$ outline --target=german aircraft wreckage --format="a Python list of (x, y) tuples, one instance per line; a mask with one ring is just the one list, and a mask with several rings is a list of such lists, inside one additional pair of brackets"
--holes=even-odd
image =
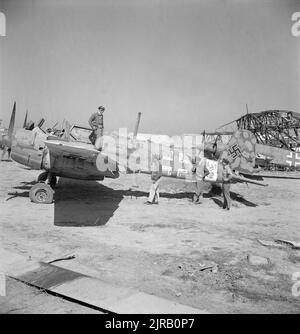
[(139, 113), (133, 137), (128, 136), (125, 130), (111, 136), (104, 136), (104, 144), (101, 151), (95, 149), (93, 145), (86, 140), (92, 129), (77, 126), (67, 127), (66, 131), (48, 133), (39, 126), (29, 129), (14, 129), (16, 109), (15, 103), (6, 137), (2, 137), (2, 144), (11, 151), (11, 156), (13, 160), (32, 169), (44, 171), (38, 176), (38, 181), (31, 189), (29, 195), (32, 202), (39, 203), (52, 203), (54, 195), (54, 189), (58, 177), (62, 177), (86, 180), (102, 180), (106, 178), (118, 178), (121, 173), (151, 173), (151, 163), (159, 156), (162, 163), (162, 176), (184, 179), (188, 181), (194, 181), (191, 171), (193, 166), (202, 153), (208, 157), (206, 166), (210, 173), (204, 180), (211, 183), (222, 183), (222, 166), (220, 162), (224, 157), (229, 161), (234, 172), (232, 182), (252, 183), (258, 185), (265, 186), (260, 176), (256, 176), (255, 162), (257, 143), (255, 135), (250, 130), (238, 130), (234, 132), (227, 145), (218, 145), (217, 141), (213, 142), (205, 142), (205, 135), (201, 137), (201, 143), (194, 138), (189, 138), (189, 146), (182, 142), (179, 146), (172, 143), (154, 143), (149, 140), (145, 141), (137, 140), (137, 134), (141, 114)]

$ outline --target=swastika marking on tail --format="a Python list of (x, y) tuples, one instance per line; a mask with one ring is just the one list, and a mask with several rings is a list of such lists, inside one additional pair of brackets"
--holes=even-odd
[(238, 156), (242, 155), (241, 154), (241, 151), (239, 146), (237, 145), (239, 144), (235, 144), (231, 146), (228, 150), (229, 155), (234, 159)]

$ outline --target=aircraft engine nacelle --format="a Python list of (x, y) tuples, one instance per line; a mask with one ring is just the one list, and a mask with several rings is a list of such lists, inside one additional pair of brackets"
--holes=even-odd
[(12, 145), (11, 158), (15, 161), (19, 163), (29, 167), (32, 169), (39, 170), (42, 166), (42, 162), (44, 155), (45, 146), (44, 141), (47, 137), (40, 129), (36, 128), (31, 131), (23, 129), (19, 129), (16, 133)]
[(27, 148), (22, 148), (18, 146), (13, 146), (12, 149), (11, 154), (11, 158), (15, 161), (23, 165), (30, 167), (31, 169), (40, 170), (41, 168), (42, 161), (43, 157), (43, 150), (38, 150)]

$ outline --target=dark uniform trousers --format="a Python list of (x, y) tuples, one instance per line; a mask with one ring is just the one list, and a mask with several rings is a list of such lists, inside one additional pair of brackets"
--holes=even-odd
[(222, 187), (222, 189), (224, 200), (223, 208), (229, 208), (230, 210), (231, 205), (230, 188), (230, 182), (223, 182)]

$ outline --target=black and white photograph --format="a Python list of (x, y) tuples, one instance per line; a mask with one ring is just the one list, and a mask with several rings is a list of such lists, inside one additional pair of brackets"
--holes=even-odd
[(99, 328), (135, 331), (171, 329), (199, 330), (201, 316), (215, 314), (300, 314), (300, 0), (0, 0), (0, 314), (99, 314)]

